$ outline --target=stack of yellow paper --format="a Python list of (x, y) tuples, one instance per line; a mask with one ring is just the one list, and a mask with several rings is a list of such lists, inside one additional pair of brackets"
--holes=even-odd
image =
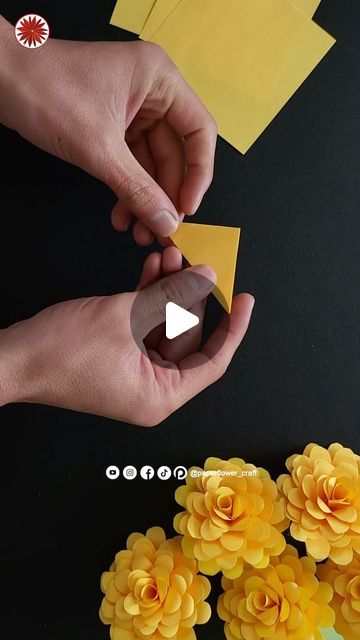
[[(142, 39), (149, 39), (156, 31), (181, 0), (117, 0), (110, 22), (113, 25), (141, 35)], [(321, 0), (291, 0), (295, 6), (311, 17), (313, 16)]]
[(139, 34), (142, 39), (149, 40), (162, 46), (178, 66), (188, 81), (216, 119), (220, 134), (244, 154), (269, 124), (336, 41), (313, 21), (312, 17), (321, 0), (118, 0), (111, 19), (111, 23)]
[(137, 34), (139, 35), (157, 0), (117, 0), (110, 22), (113, 25), (119, 27)]

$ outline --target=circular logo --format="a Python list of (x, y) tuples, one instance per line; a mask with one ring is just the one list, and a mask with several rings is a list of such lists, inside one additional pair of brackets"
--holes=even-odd
[(164, 465), (164, 466), (159, 467), (157, 471), (157, 475), (160, 480), (167, 480), (171, 477), (172, 473), (170, 468), (169, 467)]
[(181, 466), (177, 466), (174, 470), (174, 477), (179, 480), (181, 480), (185, 479), (187, 475), (187, 471), (186, 467), (179, 465)]
[(149, 465), (146, 465), (141, 468), (140, 473), (141, 477), (145, 480), (149, 480), (153, 478), (155, 474), (155, 471), (153, 467)]
[(123, 470), (123, 477), (128, 480), (132, 480), (136, 478), (137, 474), (137, 468), (131, 465), (127, 465)]
[(46, 20), (37, 14), (27, 14), (18, 20), (15, 26), (15, 36), (19, 43), (26, 48), (33, 49), (43, 46), (49, 37), (49, 33), (50, 33), (48, 24)]
[[(214, 283), (203, 275), (189, 269), (181, 271), (151, 285), (151, 293), (148, 287), (138, 291), (131, 308), (130, 322), (133, 339), (141, 352), (157, 365), (172, 369), (181, 361), (182, 370), (190, 369), (200, 366), (205, 362), (202, 354), (197, 357), (197, 351), (201, 351), (202, 335), (206, 298), (214, 288)], [(230, 320), (229, 314), (224, 314), (221, 321), (221, 328), (210, 342), (208, 351), (213, 358), (221, 349), (228, 335)]]
[(115, 480), (119, 477), (120, 473), (120, 471), (118, 467), (114, 465), (110, 465), (106, 470), (106, 474), (107, 478), (111, 480)]

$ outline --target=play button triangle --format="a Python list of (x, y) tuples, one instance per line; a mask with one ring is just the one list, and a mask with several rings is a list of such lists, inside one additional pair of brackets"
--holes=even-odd
[(195, 315), (172, 302), (168, 302), (166, 305), (166, 337), (169, 339), (173, 339), (178, 336), (199, 324), (199, 318)]

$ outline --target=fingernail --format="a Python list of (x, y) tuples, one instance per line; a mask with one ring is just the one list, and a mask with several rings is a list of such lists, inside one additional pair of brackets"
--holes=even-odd
[(200, 206), (203, 199), (203, 194), (193, 205), (190, 209), (189, 207), (188, 209), (185, 213), (185, 215), (189, 216), (193, 216), (196, 213)]
[(162, 210), (154, 215), (153, 220), (155, 232), (161, 236), (167, 237), (176, 231), (178, 226), (179, 222), (177, 214), (173, 214), (169, 211), (165, 210)]
[(203, 196), (201, 196), (197, 201), (194, 206), (191, 215), (195, 214), (200, 206), (203, 198)]

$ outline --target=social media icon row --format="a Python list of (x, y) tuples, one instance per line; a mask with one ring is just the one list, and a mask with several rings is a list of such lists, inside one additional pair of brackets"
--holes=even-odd
[[(170, 467), (163, 465), (158, 468), (156, 472), (157, 477), (161, 480), (168, 480), (173, 476), (179, 480), (185, 479), (187, 475), (187, 469), (183, 466), (178, 466), (172, 471)], [(131, 465), (128, 465), (122, 469), (122, 476), (127, 480), (132, 480), (136, 478), (138, 474), (137, 468)], [(143, 465), (140, 470), (140, 475), (143, 480), (151, 480), (155, 475), (155, 469), (149, 465)], [(106, 470), (107, 479), (114, 480), (118, 479), (121, 474), (119, 467), (115, 465), (110, 465)]]

